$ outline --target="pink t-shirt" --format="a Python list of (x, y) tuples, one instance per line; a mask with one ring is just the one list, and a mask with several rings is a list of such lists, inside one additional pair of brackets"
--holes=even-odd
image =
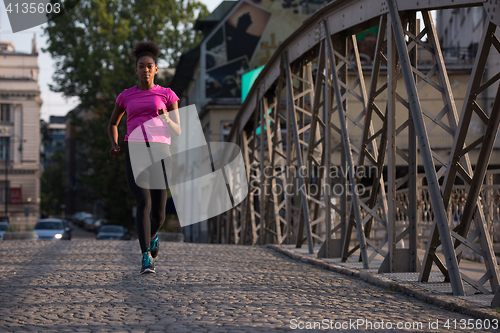
[[(163, 109), (167, 110), (167, 107), (180, 99), (176, 95), (170, 88), (166, 88), (156, 85), (148, 90), (141, 90), (136, 86), (126, 89), (118, 95), (116, 102), (119, 106), (126, 110), (127, 114), (127, 134), (124, 141), (138, 141), (142, 142), (147, 141), (165, 143), (170, 144), (171, 140), (168, 128), (164, 122), (159, 118), (158, 109)], [(147, 138), (136, 135), (143, 131), (134, 131), (137, 127), (143, 125), (144, 129), (147, 134)]]

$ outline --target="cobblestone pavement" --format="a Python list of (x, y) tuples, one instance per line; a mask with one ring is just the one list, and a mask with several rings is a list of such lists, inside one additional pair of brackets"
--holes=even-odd
[[(90, 331), (94, 332), (117, 331), (206, 332), (270, 332), (305, 331), (294, 328), (320, 321), (324, 325), (344, 325), (343, 331), (364, 331), (366, 327), (363, 323), (371, 323), (373, 328), (365, 331), (386, 332), (390, 322), (395, 329), (398, 322), (408, 325), (421, 322), (421, 328), (406, 330), (391, 330), (395, 332), (421, 332), (482, 331), (471, 329), (460, 330), (460, 321), (474, 318), (438, 308), (405, 295), (376, 287), (363, 281), (292, 260), (270, 249), (259, 247), (178, 243), (160, 243), (160, 256), (156, 259), (157, 275), (139, 276), (140, 262), (138, 241), (92, 241), (31, 242), (11, 241), (0, 242), (0, 331)], [(439, 329), (429, 329), (429, 320), (438, 323)], [(466, 324), (477, 328), (478, 323), (475, 318)], [(349, 324), (349, 320), (361, 324), (358, 328)], [(448, 330), (444, 326), (448, 319), (451, 326)]]

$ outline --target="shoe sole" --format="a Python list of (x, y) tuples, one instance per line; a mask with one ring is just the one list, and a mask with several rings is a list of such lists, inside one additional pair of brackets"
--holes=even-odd
[(148, 268), (145, 269), (145, 270), (140, 273), (140, 275), (147, 274), (156, 273), (156, 271), (154, 269), (152, 270)]

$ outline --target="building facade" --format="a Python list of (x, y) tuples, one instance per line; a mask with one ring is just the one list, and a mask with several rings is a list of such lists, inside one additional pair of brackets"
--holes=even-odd
[(17, 225), (20, 230), (33, 227), (39, 217), (40, 211), (40, 130), (39, 121), (42, 102), (38, 82), (38, 53), (36, 43), (33, 39), (32, 52), (28, 53), (16, 52), (14, 43), (8, 42), (0, 42), (0, 200), (0, 215), (3, 219), (8, 218), (11, 225)]
[(65, 151), (66, 129), (67, 126), (65, 122), (64, 116), (50, 116), (49, 123), (46, 124), (47, 128), (47, 134), (51, 141), (44, 143), (43, 150), (44, 157), (43, 164), (46, 165), (53, 162), (51, 156), (54, 152), (60, 150)]
[(312, 0), (306, 1), (238, 0), (240, 1), (224, 1), (208, 16), (196, 22), (195, 29), (204, 33), (204, 39), (199, 45), (184, 53), (181, 57), (171, 84), (172, 88), (180, 98), (180, 106), (196, 105), (207, 141), (222, 141), (241, 105), (242, 86), (241, 75), (266, 64), (280, 43), (302, 24), (311, 14), (329, 1)]
[[(483, 35), (486, 30), (487, 14), (483, 6), (476, 7), (460, 8), (441, 10), (437, 12), (436, 27), (445, 60), (450, 64), (457, 66), (468, 63), (472, 64), (475, 61), (477, 52)], [(490, 79), (500, 71), (500, 53), (493, 50), (487, 60), (485, 72), (482, 83)], [(479, 106), (484, 110), (491, 110), (493, 105), (494, 99), (498, 89), (498, 81), (487, 88), (478, 100)], [(470, 129), (475, 133), (477, 138), (483, 135), (486, 128), (484, 124), (478, 117), (474, 117), (471, 122)], [(500, 139), (497, 137), (489, 165), (500, 166)]]

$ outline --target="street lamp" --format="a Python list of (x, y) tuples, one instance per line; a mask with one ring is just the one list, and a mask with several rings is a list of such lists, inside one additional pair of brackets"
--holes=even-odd
[(10, 222), (8, 218), (8, 200), (9, 196), (8, 175), (8, 171), (9, 147), (10, 149), (9, 144), (5, 144), (4, 156), (5, 160), (5, 221)]

